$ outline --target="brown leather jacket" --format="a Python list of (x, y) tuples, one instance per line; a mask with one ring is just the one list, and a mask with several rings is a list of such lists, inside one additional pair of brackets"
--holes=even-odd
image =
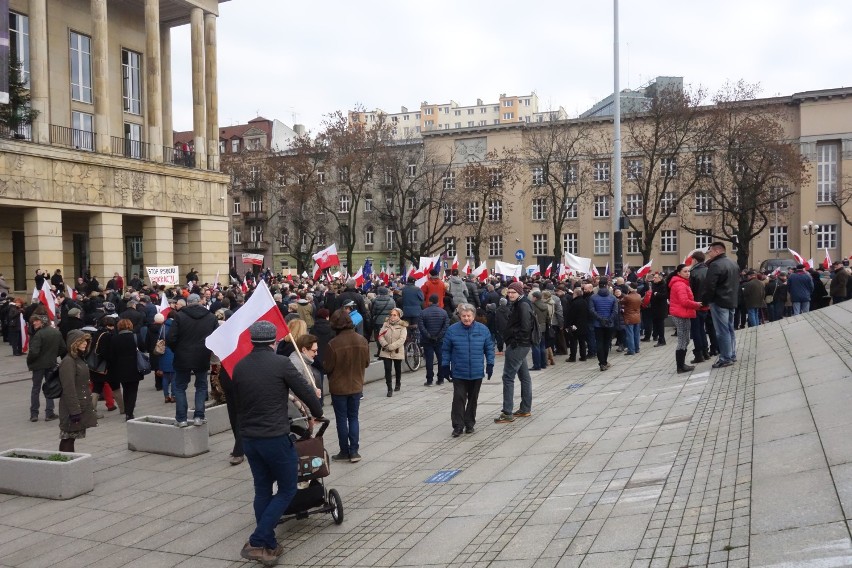
[(642, 297), (636, 292), (632, 292), (622, 297), (621, 301), (624, 313), (624, 321), (625, 325), (637, 324), (641, 323), (641, 315), (640, 311), (642, 302)]

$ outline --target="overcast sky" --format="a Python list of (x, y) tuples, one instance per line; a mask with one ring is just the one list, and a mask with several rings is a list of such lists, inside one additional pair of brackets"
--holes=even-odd
[[(317, 0), (310, 2), (287, 0), (231, 0), (220, 5), (218, 28), (219, 125), (243, 124), (259, 115), (291, 125), (299, 122), (315, 133), (326, 114), (359, 106), (399, 113), (399, 107), (418, 108), (421, 102), (442, 103), (453, 100), (462, 105), (497, 101), (501, 92), (510, 95), (539, 94), (541, 111), (562, 106), (573, 118), (613, 91), (613, 0), (469, 0), (416, 2), (408, 0)], [(685, 84), (716, 91), (727, 81), (743, 80), (761, 85), (761, 96), (788, 95), (801, 91), (851, 86), (852, 77), (847, 38), (852, 25), (852, 3), (848, 0), (717, 0), (708, 3), (688, 0), (620, 0), (621, 88), (635, 88), (660, 75), (683, 76)], [(189, 26), (172, 31), (174, 110), (174, 129), (192, 129)]]

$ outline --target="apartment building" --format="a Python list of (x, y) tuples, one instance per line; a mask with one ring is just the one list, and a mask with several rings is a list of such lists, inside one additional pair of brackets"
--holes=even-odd
[[(229, 178), (219, 173), (219, 142), (217, 118), (216, 25), (220, 0), (137, 0), (129, 3), (103, 0), (9, 0), (9, 12), (0, 16), (9, 23), (12, 51), (20, 61), (32, 98), (32, 107), (39, 113), (32, 125), (0, 136), (0, 271), (17, 291), (32, 288), (35, 269), (62, 269), (67, 281), (87, 271), (101, 280), (115, 273), (144, 273), (144, 266), (178, 265), (182, 274), (194, 267), (206, 281), (228, 270), (228, 222), (225, 197)], [(171, 28), (188, 24), (191, 28), (192, 74), (189, 85), (174, 85), (171, 74)], [(175, 148), (172, 129), (172, 92), (176, 87), (193, 90), (193, 128), (190, 147)]]

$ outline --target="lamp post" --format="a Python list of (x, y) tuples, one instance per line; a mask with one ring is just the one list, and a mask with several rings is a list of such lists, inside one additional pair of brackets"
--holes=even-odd
[(809, 259), (813, 258), (812, 248), (813, 236), (815, 234), (819, 231), (820, 226), (812, 221), (808, 221), (808, 223), (802, 226), (803, 234), (809, 236)]

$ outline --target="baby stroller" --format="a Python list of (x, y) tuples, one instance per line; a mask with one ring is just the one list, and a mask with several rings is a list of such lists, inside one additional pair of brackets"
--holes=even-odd
[(309, 414), (302, 402), (290, 395), (289, 414), (296, 417), (290, 419), (291, 434), (296, 438), (294, 443), (299, 459), (299, 470), (296, 494), (278, 524), (293, 519), (304, 519), (312, 515), (330, 512), (335, 524), (343, 523), (344, 515), (341, 497), (335, 489), (326, 490), (323, 478), (329, 475), (329, 456), (324, 447), (322, 436), (331, 422), (327, 419), (319, 420), (321, 426), (314, 436), (308, 418)]

